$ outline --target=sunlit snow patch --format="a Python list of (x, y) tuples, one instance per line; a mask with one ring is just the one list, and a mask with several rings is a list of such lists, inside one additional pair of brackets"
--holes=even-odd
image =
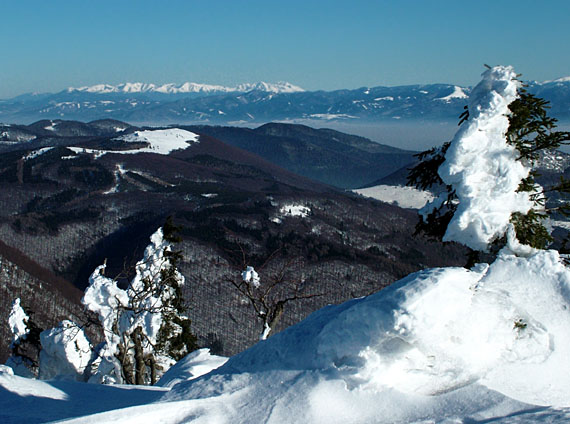
[(58, 124), (59, 123), (55, 123), (52, 121), (50, 121), (50, 125), (49, 125), (43, 128), (46, 130), (51, 131), (55, 131)]
[(283, 218), (288, 216), (293, 217), (298, 217), (303, 218), (307, 217), (311, 213), (311, 209), (307, 206), (296, 204), (288, 204), (281, 207), (278, 214), (270, 219), (273, 222), (277, 223), (281, 223)]
[(455, 86), (454, 87), (454, 91), (450, 94), (444, 97), (435, 99), (436, 100), (443, 101), (448, 103), (453, 99), (467, 99), (469, 96), (465, 93), (461, 87)]
[(138, 131), (118, 137), (114, 140), (119, 140), (132, 143), (148, 143), (146, 147), (129, 150), (103, 150), (73, 147), (67, 147), (76, 153), (85, 153), (92, 154), (97, 158), (107, 153), (122, 154), (153, 153), (167, 155), (173, 151), (187, 148), (190, 144), (199, 142), (199, 137), (197, 134), (184, 130), (176, 128), (171, 129)]
[(352, 190), (355, 192), (364, 196), (374, 198), (374, 199), (389, 203), (394, 203), (398, 206), (404, 208), (419, 209), (425, 206), (426, 203), (433, 201), (434, 197), (432, 193), (426, 191), (422, 191), (412, 187), (385, 185), (379, 185), (374, 187)]
[(144, 142), (149, 143), (149, 146), (142, 149), (138, 149), (136, 152), (148, 152), (162, 154), (166, 155), (175, 150), (183, 149), (189, 146), (187, 144), (198, 142), (198, 135), (188, 131), (176, 128), (171, 129), (138, 131), (119, 137), (116, 139), (128, 142)]
[(46, 147), (31, 152), (25, 156), (23, 158), (24, 161), (30, 160), (35, 158), (53, 149), (53, 147)]

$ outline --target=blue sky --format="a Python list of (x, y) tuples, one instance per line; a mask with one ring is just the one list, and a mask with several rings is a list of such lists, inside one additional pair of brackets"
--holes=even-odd
[(15, 1), (3, 0), (0, 4), (1, 21), (0, 28), (0, 99), (27, 92), (55, 92), (70, 86), (126, 82), (181, 83), (187, 81), (228, 85), (244, 82), (267, 81), (287, 81), (310, 90), (348, 88), (367, 86), (441, 82), (470, 85), (478, 81), (483, 65), (510, 64), (526, 78), (540, 81), (570, 75), (570, 33), (567, 21), (570, 16), (570, 0), (534, 1), (525, 0), (429, 1), (394, 0), (390, 1), (330, 0), (326, 1), (170, 0)]

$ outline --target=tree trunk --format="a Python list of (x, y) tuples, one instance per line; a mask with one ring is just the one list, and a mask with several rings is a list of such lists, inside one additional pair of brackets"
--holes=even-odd
[(134, 378), (134, 374), (133, 365), (128, 354), (127, 348), (123, 342), (118, 345), (119, 351), (116, 356), (119, 361), (121, 365), (121, 371), (125, 384), (135, 384)]
[(137, 327), (132, 336), (134, 342), (135, 354), (134, 356), (136, 369), (135, 370), (135, 380), (137, 385), (144, 385), (145, 383), (146, 366), (144, 358), (143, 348), (142, 343), (142, 331), (141, 327)]

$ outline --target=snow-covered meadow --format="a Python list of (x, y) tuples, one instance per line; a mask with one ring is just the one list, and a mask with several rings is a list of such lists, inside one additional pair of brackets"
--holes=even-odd
[[(86, 423), (116, 422), (209, 423), (394, 423), (569, 422), (570, 414), (570, 271), (557, 251), (535, 249), (519, 244), (507, 217), (514, 211), (526, 212), (532, 206), (527, 198), (514, 192), (528, 172), (504, 141), (507, 106), (516, 94), (515, 74), (511, 67), (497, 67), (485, 72), (482, 83), (475, 87), (468, 104), (472, 117), (459, 131), (451, 145), (447, 162), (441, 167), (444, 181), (457, 186), (459, 206), (445, 238), (476, 247), (484, 246), (494, 237), (506, 235), (506, 245), (491, 264), (478, 264), (471, 268), (435, 268), (414, 273), (373, 295), (322, 308), (307, 319), (227, 360), (209, 355), (205, 350), (192, 353), (172, 367), (154, 387), (89, 384), (61, 380), (41, 381), (15, 376), (10, 368), (0, 366), (0, 421), (17, 423), (55, 421)], [(246, 269), (242, 279), (255, 283), (254, 269)], [(439, 205), (437, 198), (423, 210)]]
[(402, 208), (419, 209), (423, 208), (427, 203), (434, 200), (433, 194), (427, 191), (419, 190), (413, 187), (404, 186), (382, 185), (378, 185), (376, 186), (353, 190), (355, 193), (388, 203), (393, 203)]

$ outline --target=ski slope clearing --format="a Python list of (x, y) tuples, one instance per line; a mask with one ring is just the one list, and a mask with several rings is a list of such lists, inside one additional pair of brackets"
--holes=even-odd
[(384, 185), (376, 185), (378, 186), (352, 190), (356, 193), (388, 203), (393, 203), (402, 208), (420, 209), (426, 205), (426, 203), (433, 201), (434, 197), (431, 192), (422, 191), (412, 187)]

